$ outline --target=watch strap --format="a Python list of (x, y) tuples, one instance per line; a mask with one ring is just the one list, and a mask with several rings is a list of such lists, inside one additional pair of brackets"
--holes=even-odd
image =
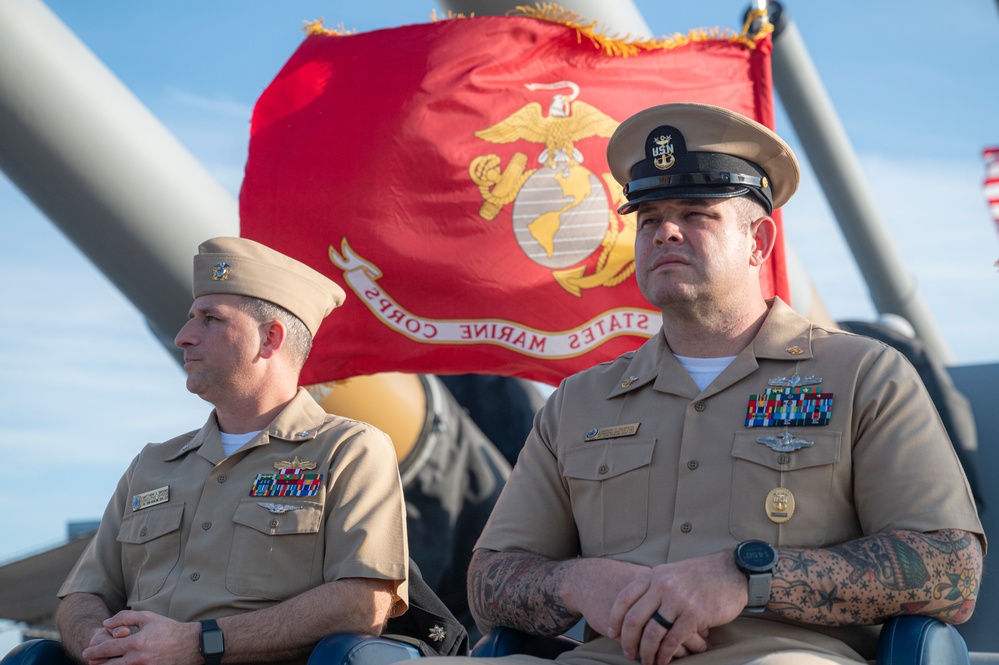
[(748, 582), (748, 602), (745, 610), (753, 612), (763, 612), (770, 598), (772, 582), (772, 572), (756, 573), (747, 574)]
[[(199, 638), (199, 650), (203, 657), (205, 665), (220, 665), (224, 652), (224, 638), (223, 633), (216, 620), (212, 619), (200, 620), (201, 628), (201, 632)], [(213, 638), (206, 647), (206, 633), (217, 633), (217, 641)], [(213, 647), (217, 644), (217, 648)]]
[(751, 540), (740, 543), (735, 550), (735, 564), (747, 577), (748, 600), (745, 610), (753, 613), (763, 612), (771, 596), (771, 589), (773, 577), (773, 570), (778, 558), (778, 553), (770, 544), (760, 540)]

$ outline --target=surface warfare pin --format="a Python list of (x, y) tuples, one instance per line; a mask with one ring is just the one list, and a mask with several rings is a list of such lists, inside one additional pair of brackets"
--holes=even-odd
[[(274, 468), (279, 470), (292, 469), (313, 470), (317, 468), (317, 463), (310, 461), (302, 461), (297, 455), (290, 461), (285, 460), (276, 462), (273, 464)], [(299, 433), (299, 437), (304, 433)]]
[(133, 512), (155, 505), (169, 501), (169, 486), (163, 487), (133, 496), (132, 501), (132, 510)]

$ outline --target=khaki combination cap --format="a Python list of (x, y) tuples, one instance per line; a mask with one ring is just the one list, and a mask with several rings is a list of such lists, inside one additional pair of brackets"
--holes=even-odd
[(607, 159), (614, 178), (623, 186), (627, 202), (617, 211), (623, 215), (635, 211), (642, 201), (683, 198), (728, 198), (750, 194), (755, 196), (770, 213), (787, 202), (798, 187), (800, 172), (797, 160), (788, 145), (768, 128), (742, 115), (721, 107), (695, 103), (673, 103), (653, 107), (637, 113), (620, 124), (608, 142)]
[(193, 294), (195, 298), (211, 294), (229, 294), (247, 296), (268, 301), (286, 309), (300, 319), (314, 337), (324, 318), (345, 300), (345, 292), (339, 285), (324, 275), (302, 263), (253, 240), (235, 237), (220, 237), (206, 241), (199, 246), (199, 252), (194, 258), (194, 275)]

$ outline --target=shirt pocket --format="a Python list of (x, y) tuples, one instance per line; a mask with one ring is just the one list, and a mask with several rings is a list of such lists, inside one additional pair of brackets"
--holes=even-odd
[(563, 475), (568, 483), (573, 513), (579, 534), (582, 556), (600, 556), (632, 551), (645, 540), (648, 527), (648, 507), (652, 459), (656, 439), (610, 439), (582, 445), (568, 450), (563, 461)]
[(135, 600), (145, 600), (160, 591), (169, 575), (179, 562), (181, 545), (181, 527), (184, 507), (182, 503), (144, 509), (124, 516), (117, 538), (121, 544), (122, 556), (122, 569), (129, 598)]
[[(730, 531), (738, 540), (761, 539), (776, 545), (800, 545), (819, 546), (825, 544), (833, 533), (831, 527), (833, 485), (841, 455), (842, 434), (837, 431), (791, 431), (794, 435), (813, 445), (783, 453), (773, 450), (757, 440), (784, 432), (769, 429), (736, 434), (732, 452), (734, 458), (732, 488), (730, 500)], [(773, 489), (788, 489), (793, 499), (793, 512), (785, 523), (775, 523), (768, 516), (768, 498)]]
[(322, 503), (278, 496), (272, 504), (285, 512), (273, 512), (257, 498), (243, 500), (237, 507), (233, 518), (234, 532), (226, 576), (226, 588), (234, 594), (282, 601), (321, 583), (323, 579), (313, 579), (317, 556), (321, 562), (323, 547), (320, 537), (323, 509)]

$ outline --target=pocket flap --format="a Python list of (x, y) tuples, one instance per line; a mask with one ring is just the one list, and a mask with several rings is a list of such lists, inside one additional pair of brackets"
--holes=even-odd
[(132, 514), (122, 521), (117, 538), (119, 542), (131, 544), (142, 544), (179, 529), (181, 525), (184, 507), (182, 503), (144, 509)]
[(650, 464), (657, 439), (613, 439), (583, 445), (567, 451), (564, 461), (563, 473), (565, 477), (586, 480), (605, 480)]
[(768, 446), (760, 440), (785, 434), (785, 429), (767, 428), (751, 432), (736, 433), (732, 453), (733, 457), (756, 463), (775, 470), (787, 471), (837, 463), (841, 456), (842, 433), (837, 431), (806, 431), (813, 428), (798, 428), (791, 433), (801, 443), (806, 444), (796, 450), (783, 453)]
[(270, 502), (256, 498), (242, 501), (236, 510), (233, 521), (265, 534), (276, 535), (316, 533), (320, 527), (323, 510), (322, 504), (285, 497), (270, 497)]

